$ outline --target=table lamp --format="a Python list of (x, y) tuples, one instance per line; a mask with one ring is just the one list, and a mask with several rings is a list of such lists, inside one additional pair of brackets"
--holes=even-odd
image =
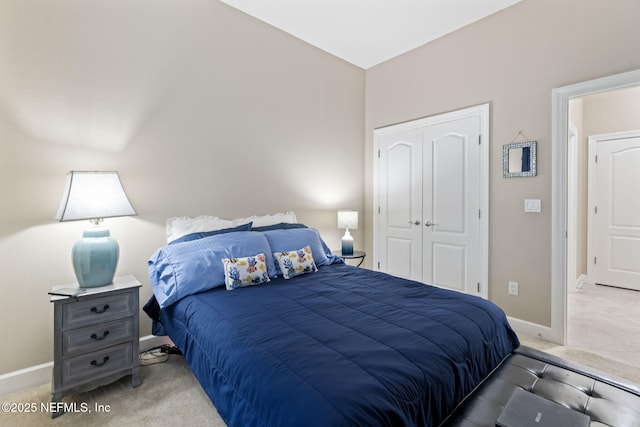
[(338, 211), (337, 220), (338, 224), (338, 228), (345, 229), (345, 233), (342, 239), (342, 255), (353, 255), (353, 238), (350, 234), (349, 229), (357, 229), (358, 223), (358, 211)]
[(55, 219), (61, 221), (84, 220), (88, 219), (94, 225), (84, 231), (82, 239), (75, 243), (72, 250), (72, 258), (74, 270), (80, 287), (87, 288), (102, 286), (112, 283), (119, 257), (119, 246), (116, 240), (111, 237), (108, 229), (100, 226), (104, 218), (137, 215), (126, 195), (120, 180), (118, 172), (100, 172), (72, 171), (67, 174), (66, 186)]

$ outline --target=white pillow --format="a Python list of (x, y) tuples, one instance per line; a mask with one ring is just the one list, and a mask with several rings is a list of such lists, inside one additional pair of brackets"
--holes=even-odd
[(189, 217), (185, 216), (179, 217), (174, 217), (167, 220), (166, 233), (167, 231), (167, 244), (185, 235), (198, 232), (204, 232), (217, 230), (234, 227), (252, 222), (254, 227), (258, 227), (272, 225), (280, 223), (297, 223), (297, 219), (294, 212), (289, 211), (284, 213), (278, 213), (270, 215), (257, 216), (253, 216), (246, 218), (239, 218), (231, 220), (223, 219), (214, 216), (204, 215), (196, 217)]
[(167, 241), (168, 243), (181, 237), (188, 234), (199, 232), (213, 231), (233, 227), (241, 224), (236, 224), (230, 220), (221, 219), (217, 217), (204, 215), (193, 218), (191, 217), (175, 217), (167, 220)]
[(254, 216), (249, 217), (245, 218), (235, 219), (237, 223), (236, 225), (244, 224), (249, 222), (253, 222), (253, 227), (260, 227), (272, 225), (282, 223), (297, 223), (297, 218), (294, 212), (288, 211), (284, 213), (278, 213), (270, 215)]

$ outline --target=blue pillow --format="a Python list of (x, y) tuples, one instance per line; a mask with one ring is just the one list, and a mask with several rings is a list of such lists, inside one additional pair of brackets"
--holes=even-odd
[[(271, 253), (287, 251), (293, 251), (306, 246), (310, 246), (316, 266), (329, 265), (332, 261), (328, 258), (323, 245), (322, 240), (317, 230), (312, 228), (297, 228), (295, 229), (283, 229), (267, 231), (263, 232), (267, 239), (271, 248)], [(278, 271), (278, 274), (282, 274), (278, 265), (274, 265)]]
[[(289, 229), (308, 228), (307, 226), (301, 223), (280, 223), (266, 226), (254, 227), (251, 228), (252, 231), (261, 231), (259, 232), (281, 229)], [(343, 259), (340, 256), (334, 255), (328, 246), (320, 236), (321, 244), (324, 252), (329, 260), (329, 264), (344, 263)], [(276, 268), (278, 268), (278, 264), (276, 262)]]
[(251, 227), (251, 231), (257, 231), (261, 232), (280, 229), (288, 229), (307, 228), (307, 226), (303, 224), (299, 223), (279, 223), (265, 226)]
[(269, 243), (263, 233), (257, 233), (249, 231), (242, 231), (215, 235), (196, 240), (169, 245), (158, 249), (148, 261), (150, 282), (155, 296), (161, 308), (167, 307), (186, 296), (224, 285), (225, 281), (223, 258), (237, 258), (256, 255), (264, 252), (266, 259), (267, 271), (270, 277), (275, 277), (277, 273)]
[(202, 238), (220, 234), (223, 234), (240, 231), (251, 231), (253, 222), (249, 222), (249, 223), (234, 227), (217, 230), (202, 232), (197, 232), (188, 234), (170, 242), (169, 245), (188, 241), (197, 240)]

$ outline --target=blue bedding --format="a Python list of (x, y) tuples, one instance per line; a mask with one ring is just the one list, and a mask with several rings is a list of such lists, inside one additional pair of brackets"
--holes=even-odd
[(195, 375), (228, 426), (428, 426), (440, 424), (457, 404), (519, 344), (501, 309), (484, 299), (410, 281), (385, 274), (342, 264), (320, 266), (318, 271), (290, 279), (276, 278), (267, 284), (230, 291), (218, 288), (186, 297), (159, 312), (161, 321), (169, 336), (182, 351)]

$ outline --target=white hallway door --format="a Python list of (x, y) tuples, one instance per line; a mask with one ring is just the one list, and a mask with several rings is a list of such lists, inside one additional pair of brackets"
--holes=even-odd
[(596, 151), (597, 160), (591, 155), (594, 171), (591, 176), (595, 183), (592, 194), (594, 199), (591, 211), (594, 224), (593, 235), (589, 242), (593, 242), (592, 258), (595, 283), (640, 290), (640, 131), (616, 135), (590, 137), (590, 146)]
[(481, 215), (482, 183), (486, 181), (481, 176), (481, 115), (472, 114), (447, 120), (434, 118), (434, 122), (411, 129), (381, 130), (378, 136), (378, 211), (377, 242), (378, 269), (391, 274), (472, 294), (486, 296), (484, 282), (485, 262)]

